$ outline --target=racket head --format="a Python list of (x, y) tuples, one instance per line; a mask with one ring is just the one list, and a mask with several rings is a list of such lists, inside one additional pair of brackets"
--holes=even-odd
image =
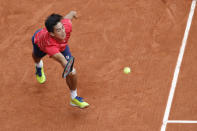
[(74, 63), (74, 57), (72, 56), (71, 55), (70, 59), (69, 59), (67, 64), (66, 67), (65, 67), (63, 72), (62, 75), (63, 78), (67, 78), (65, 77), (72, 71)]

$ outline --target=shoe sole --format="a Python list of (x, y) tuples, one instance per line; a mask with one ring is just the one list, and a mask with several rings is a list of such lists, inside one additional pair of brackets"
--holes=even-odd
[(36, 78), (38, 82), (38, 83), (43, 84), (46, 82), (46, 76), (45, 79), (44, 81), (39, 81), (37, 77), (38, 77), (36, 74)]
[(82, 108), (79, 106), (72, 103), (70, 103), (71, 106), (80, 108), (81, 109), (88, 108), (89, 106), (89, 105)]

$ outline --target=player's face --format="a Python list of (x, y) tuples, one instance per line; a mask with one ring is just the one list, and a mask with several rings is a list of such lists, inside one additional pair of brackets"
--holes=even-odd
[(54, 34), (53, 32), (54, 36), (55, 37), (61, 40), (64, 40), (66, 36), (65, 29), (62, 23), (60, 22), (58, 22), (54, 27)]

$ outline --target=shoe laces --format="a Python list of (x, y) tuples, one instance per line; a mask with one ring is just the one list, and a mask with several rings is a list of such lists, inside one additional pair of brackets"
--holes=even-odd
[(41, 68), (36, 67), (36, 74), (41, 77), (42, 76), (41, 69)]
[(74, 97), (81, 102), (83, 102), (83, 98), (78, 96)]

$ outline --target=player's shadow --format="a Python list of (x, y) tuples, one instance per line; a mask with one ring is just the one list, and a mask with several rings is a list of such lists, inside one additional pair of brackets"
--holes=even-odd
[(47, 83), (41, 84), (37, 83), (33, 85), (32, 88), (34, 88), (32, 93), (35, 94), (42, 94), (47, 92), (48, 88), (47, 89), (48, 85)]

